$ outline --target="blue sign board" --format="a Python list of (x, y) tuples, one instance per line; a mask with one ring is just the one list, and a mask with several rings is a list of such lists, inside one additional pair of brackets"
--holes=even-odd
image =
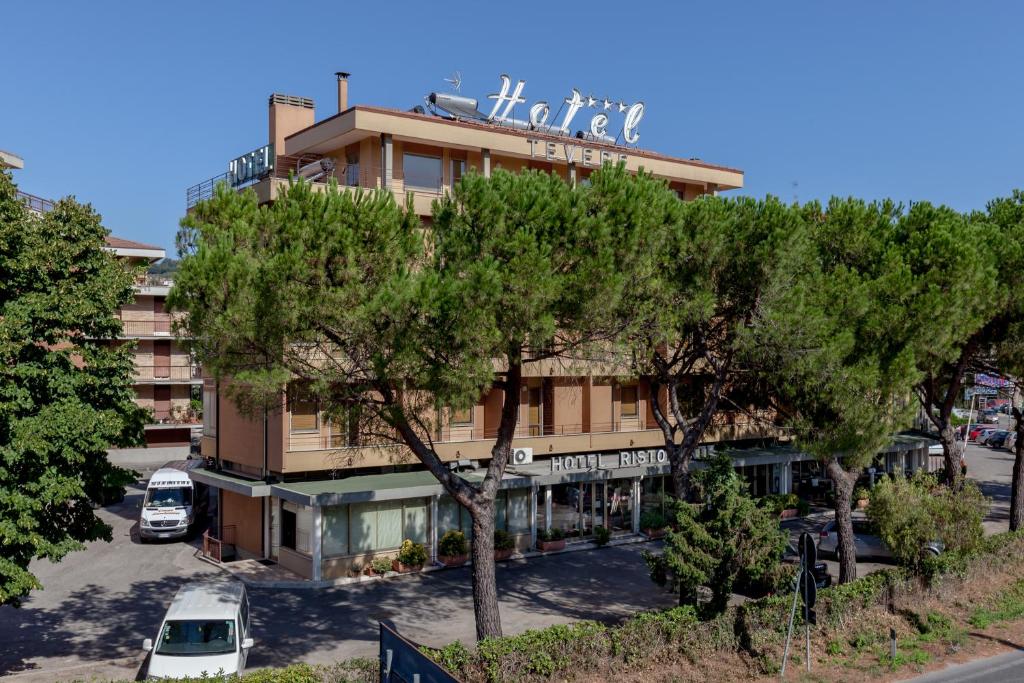
[(384, 624), (380, 622), (380, 683), (459, 683), (461, 682), (420, 651), (416, 644), (406, 639)]

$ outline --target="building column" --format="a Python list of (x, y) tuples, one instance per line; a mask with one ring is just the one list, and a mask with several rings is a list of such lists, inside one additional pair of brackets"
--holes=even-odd
[(311, 549), (312, 561), (312, 581), (320, 581), (322, 577), (322, 510), (320, 506), (313, 506), (312, 509)]
[(263, 513), (262, 528), (263, 526), (263, 559), (270, 559), (271, 555), (271, 502), (270, 497), (266, 496), (261, 499), (261, 509)]
[(545, 485), (545, 531), (550, 530), (551, 526), (552, 512), (552, 494), (551, 485)]
[(389, 134), (382, 134), (381, 139), (381, 188), (388, 189), (392, 188), (393, 172), (393, 153), (392, 136)]
[(430, 517), (428, 522), (429, 526), (430, 558), (432, 563), (437, 562), (438, 530), (438, 506), (439, 496), (435, 494), (431, 497), (430, 510)]
[(483, 174), (484, 177), (490, 177), (491, 173), (491, 164), (490, 149), (482, 149), (481, 152), (482, 156)]
[(641, 478), (634, 478), (632, 481), (632, 490), (631, 494), (633, 503), (632, 508), (632, 531), (635, 535), (639, 533), (641, 498)]
[(570, 162), (567, 164), (568, 172), (568, 178), (570, 186), (576, 187), (577, 182), (577, 174), (576, 165), (574, 162)]
[(531, 542), (530, 547), (532, 548), (536, 547), (538, 533), (537, 520), (537, 513), (538, 509), (537, 502), (538, 487), (535, 485), (531, 487), (530, 506), (530, 515), (531, 525), (530, 529), (531, 537)]

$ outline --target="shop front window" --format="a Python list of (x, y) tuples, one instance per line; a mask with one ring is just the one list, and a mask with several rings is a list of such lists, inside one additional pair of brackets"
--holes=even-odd
[(632, 480), (628, 479), (611, 480), (606, 484), (607, 500), (607, 527), (614, 532), (632, 532), (632, 511), (633, 507), (632, 492)]
[(323, 508), (322, 512), (323, 534), (323, 548), (325, 556), (336, 556), (397, 549), (405, 538), (418, 543), (426, 544), (429, 514), (429, 498), (415, 498), (402, 500), (361, 503)]
[(666, 511), (665, 507), (666, 499), (666, 476), (656, 476), (654, 477), (645, 477), (641, 482), (641, 513), (646, 512), (655, 512), (664, 515)]

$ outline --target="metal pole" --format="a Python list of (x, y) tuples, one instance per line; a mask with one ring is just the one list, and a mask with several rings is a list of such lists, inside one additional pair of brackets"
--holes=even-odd
[(809, 673), (811, 670), (811, 650), (809, 632), (809, 615), (810, 609), (807, 605), (807, 590), (808, 592), (807, 583), (805, 580), (804, 594), (805, 606), (804, 604), (805, 627), (806, 651), (806, 669)]
[[(781, 677), (784, 678), (787, 664), (789, 648), (792, 636), (799, 593), (799, 575), (798, 573), (794, 587), (794, 597), (784, 650), (784, 656), (781, 669)], [(803, 566), (803, 562), (801, 559), (801, 570)]]

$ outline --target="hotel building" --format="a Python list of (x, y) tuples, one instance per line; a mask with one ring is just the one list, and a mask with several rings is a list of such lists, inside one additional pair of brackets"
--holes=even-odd
[[(523, 100), (505, 78), (492, 118), (478, 113), (476, 101), (457, 95), (431, 94), (424, 105), (409, 111), (348, 104), (348, 74), (338, 74), (338, 110), (317, 122), (312, 99), (280, 94), (270, 95), (267, 144), (229, 163), (229, 171), (186, 190), (187, 207), (211, 195), (217, 181), (253, 190), (261, 202), (272, 202), (295, 174), (324, 187), (331, 178), (344, 187), (389, 190), (401, 201), (411, 194), (416, 212), (428, 219), (432, 201), (449, 190), (469, 168), (486, 176), (499, 167), (514, 172), (533, 169), (556, 173), (568, 182), (582, 182), (605, 161), (623, 162), (629, 172), (642, 169), (664, 179), (683, 200), (743, 187), (743, 173), (737, 169), (620, 145), (620, 138), (635, 140), (636, 106), (576, 96), (566, 103), (590, 131), (576, 138), (550, 122), (542, 102), (530, 109), (531, 124), (515, 118), (511, 106)], [(218, 465), (191, 474), (217, 491), (218, 515), (212, 532), (243, 556), (270, 560), (309, 580), (334, 580), (359, 573), (373, 556), (394, 555), (404, 538), (424, 543), (434, 559), (438, 540), (449, 529), (470, 530), (469, 517), (404, 447), (365, 447), (345, 425), (331, 424), (314, 403), (282, 395), (278, 408), (255, 420), (242, 416), (210, 377), (203, 380), (203, 454)], [(497, 527), (512, 534), (521, 553), (536, 546), (538, 531), (558, 526), (573, 542), (586, 540), (598, 524), (619, 535), (640, 534), (642, 512), (662, 509), (668, 464), (650, 406), (653, 399), (648, 381), (564, 373), (550, 364), (527, 364), (513, 462), (508, 466), (497, 505)], [(808, 493), (825, 480), (810, 457), (778, 445), (779, 432), (766, 410), (722, 414), (705, 436), (703, 449), (735, 447), (734, 460), (758, 495), (802, 488)], [(502, 393), (495, 388), (472, 409), (451, 414), (435, 440), (437, 453), (466, 479), (481, 478), (499, 421)], [(893, 467), (913, 469), (925, 462), (919, 443), (907, 441), (887, 456)], [(612, 114), (626, 115), (618, 137), (605, 133)]]

